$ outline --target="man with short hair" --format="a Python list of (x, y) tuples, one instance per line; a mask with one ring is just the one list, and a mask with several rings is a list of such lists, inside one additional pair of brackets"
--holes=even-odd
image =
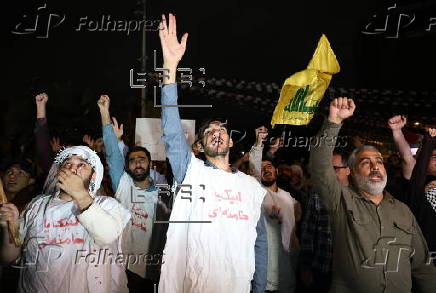
[[(126, 208), (130, 211), (132, 215), (131, 219), (123, 233), (122, 242), (122, 247), (123, 253), (137, 256), (146, 255), (147, 262), (141, 261), (127, 263), (127, 274), (129, 282), (129, 288), (130, 292), (138, 292), (145, 289), (153, 290), (153, 282), (147, 276), (147, 265), (152, 265), (156, 266), (160, 264), (161, 255), (149, 255), (149, 251), (152, 235), (156, 206), (159, 201), (159, 196), (158, 191), (150, 175), (150, 171), (151, 157), (149, 152), (146, 148), (139, 146), (135, 146), (129, 149), (124, 160), (123, 156), (118, 146), (118, 141), (113, 129), (109, 112), (110, 100), (107, 95), (101, 95), (98, 104), (101, 114), (103, 133), (103, 137), (109, 170), (115, 197)], [(114, 118), (114, 125), (116, 121)]]
[[(320, 198), (318, 194), (312, 192), (309, 197), (305, 211), (305, 215), (302, 224), (301, 246), (300, 261), (301, 266), (300, 271), (300, 276), (304, 286), (312, 292), (322, 293), (329, 291), (331, 280), (332, 244), (331, 221), (327, 210)], [(344, 154), (334, 153), (332, 157), (332, 163), (338, 182), (343, 186), (349, 186), (349, 180), (350, 170), (347, 164), (347, 159)]]
[(266, 292), (295, 292), (297, 281), (296, 277), (298, 254), (300, 246), (296, 233), (296, 224), (301, 218), (301, 205), (290, 193), (280, 188), (277, 184), (278, 171), (276, 163), (271, 159), (267, 157), (262, 157), (264, 142), (268, 134), (268, 129), (262, 126), (255, 129), (256, 141), (249, 153), (249, 159), (252, 175), (261, 182), (263, 187), (267, 190), (262, 206), (262, 211), (265, 215), (265, 224), (267, 233), (268, 245), (268, 256), (267, 279)]
[(223, 121), (208, 121), (200, 127), (198, 136), (206, 161), (199, 160), (193, 155), (184, 135), (177, 106), (177, 91), (176, 78), (177, 66), (186, 49), (187, 33), (182, 37), (181, 43), (177, 40), (176, 21), (174, 16), (170, 13), (168, 28), (164, 15), (159, 32), (164, 60), (163, 68), (169, 70), (163, 80), (164, 86), (162, 90), (162, 119), (163, 139), (176, 182), (183, 185), (175, 198), (169, 224), (159, 287), (159, 293), (188, 292), (203, 292), (214, 293), (231, 292), (246, 293), (250, 292), (250, 283), (255, 270), (255, 257), (256, 227), (260, 217), (261, 204), (266, 192), (254, 178), (236, 170), (232, 170), (229, 164), (229, 150), (233, 143)]
[[(12, 204), (3, 204), (0, 210), (0, 222), (2, 237), (0, 259), (1, 263), (11, 263), (20, 256), (22, 269), (19, 284), (19, 292), (77, 292), (81, 293), (92, 292), (127, 292), (127, 281), (122, 264), (124, 260), (119, 249), (121, 234), (131, 215), (113, 198), (96, 195), (103, 176), (103, 167), (97, 154), (86, 146), (75, 146), (63, 150), (57, 155), (48, 175), (44, 188), (44, 194), (36, 197), (27, 207), (22, 217), (19, 218), (18, 209)], [(20, 221), (20, 238), (23, 244), (18, 247), (9, 242), (8, 222), (16, 225)]]
[(23, 160), (18, 160), (9, 163), (1, 179), (3, 184), (5, 194), (9, 202), (13, 203), (17, 206), (20, 211), (24, 209), (26, 204), (31, 200), (30, 196), (27, 191), (35, 182), (35, 176), (30, 162)]
[[(363, 146), (354, 150), (349, 158), (348, 164), (351, 170), (352, 185), (348, 187), (341, 186), (336, 177), (331, 162), (332, 153), (342, 122), (353, 114), (355, 107), (354, 102), (347, 98), (336, 98), (330, 104), (329, 115), (318, 135), (320, 146), (311, 150), (309, 167), (315, 191), (320, 195), (328, 210), (332, 220), (333, 244), (333, 279), (330, 292), (351, 292), (355, 293), (380, 292), (390, 293), (411, 292), (412, 284), (421, 292), (434, 292), (436, 285), (436, 268), (430, 265), (428, 248), (414, 216), (407, 206), (394, 198), (384, 190), (386, 183), (386, 172), (381, 154), (375, 147)], [(332, 143), (327, 142), (327, 138), (333, 138)]]

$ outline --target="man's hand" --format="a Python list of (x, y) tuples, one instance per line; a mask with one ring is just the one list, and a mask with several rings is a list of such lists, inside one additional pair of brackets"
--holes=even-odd
[(429, 127), (428, 132), (431, 137), (435, 137), (436, 135), (436, 128), (430, 128)]
[(164, 77), (163, 83), (168, 84), (176, 82), (176, 74), (177, 66), (182, 57), (185, 53), (188, 34), (186, 33), (182, 36), (180, 44), (177, 38), (176, 20), (175, 15), (169, 14), (169, 19), (168, 26), (165, 16), (166, 15), (162, 15), (162, 20), (160, 24), (159, 31), (159, 35), (161, 43), (163, 56), (163, 68), (169, 69), (169, 72), (164, 73), (170, 77)]
[(352, 116), (356, 107), (352, 99), (340, 97), (339, 98), (335, 98), (330, 104), (329, 111), (329, 115), (328, 119), (329, 121), (337, 124), (341, 124), (343, 120)]
[(396, 131), (400, 130), (406, 125), (407, 121), (406, 117), (402, 115), (398, 115), (394, 116), (388, 120), (388, 124), (390, 128), (393, 132)]
[(42, 94), (38, 94), (35, 98), (35, 100), (37, 108), (37, 118), (46, 118), (46, 104), (48, 100), (48, 95), (45, 93), (40, 93)]
[(109, 111), (110, 101), (110, 99), (108, 95), (101, 95), (98, 101), (97, 102), (98, 108), (99, 106), (100, 111)]
[(74, 199), (78, 204), (81, 210), (85, 209), (91, 205), (93, 200), (85, 186), (82, 178), (68, 169), (62, 168), (59, 172), (58, 177), (58, 181), (57, 186)]
[(105, 125), (111, 124), (110, 115), (109, 113), (110, 99), (108, 95), (101, 95), (98, 101), (97, 100), (97, 104), (100, 110), (102, 122), (103, 127)]
[(7, 229), (8, 225), (7, 222), (9, 222), (17, 224), (18, 222), (19, 212), (17, 208), (14, 204), (8, 203), (2, 203), (4, 204), (0, 204), (0, 226), (3, 228)]
[(112, 124), (113, 130), (118, 139), (118, 141), (120, 141), (122, 140), (123, 132), (123, 124), (119, 125), (115, 117), (112, 117), (113, 124), (112, 122)]
[(92, 139), (90, 135), (84, 135), (82, 139), (82, 141), (88, 145), (91, 149), (94, 149), (95, 147), (95, 140)]
[(277, 152), (279, 148), (283, 146), (284, 142), (282, 137), (275, 137), (271, 142), (268, 152), (272, 153), (273, 154)]
[(60, 151), (62, 147), (61, 143), (60, 145), (60, 141), (59, 137), (54, 137), (50, 140), (50, 144), (53, 152), (56, 153)]
[(261, 126), (255, 129), (256, 141), (255, 145), (258, 146), (262, 146), (268, 135), (268, 130), (265, 126)]

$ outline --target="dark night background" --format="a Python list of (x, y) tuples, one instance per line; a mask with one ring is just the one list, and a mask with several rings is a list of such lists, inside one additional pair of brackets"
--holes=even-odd
[[(237, 90), (258, 98), (258, 109), (251, 104), (256, 98), (233, 102), (235, 85), (243, 80), (267, 84), (275, 83), (280, 88), (285, 79), (295, 72), (305, 69), (323, 32), (327, 35), (341, 66), (341, 71), (332, 78), (330, 95), (346, 95), (355, 94), (358, 99), (356, 121), (347, 123), (351, 133), (363, 136), (370, 130), (382, 141), (387, 139), (386, 120), (394, 114), (403, 113), (409, 115), (409, 121), (436, 125), (436, 85), (434, 73), (436, 66), (436, 23), (428, 33), (430, 17), (436, 17), (436, 1), (249, 1), (245, 0), (219, 1), (148, 1), (147, 2), (147, 19), (159, 19), (161, 13), (173, 12), (177, 16), (179, 36), (189, 31), (188, 48), (180, 66), (194, 68), (206, 68), (206, 77), (233, 81), (229, 87), (206, 84), (205, 89), (217, 89), (204, 95), (185, 90), (181, 92), (180, 103), (212, 104), (213, 108), (182, 109), (182, 118), (199, 119), (214, 115), (226, 115), (235, 126), (250, 131), (261, 121), (269, 121), (279, 95), (278, 91), (269, 94), (268, 99), (262, 90), (253, 93), (249, 87)], [(111, 19), (141, 19), (134, 11), (142, 8), (136, 1), (78, 1), (16, 1), (3, 4), (1, 22), (1, 54), (2, 58), (0, 108), (1, 119), (0, 136), (4, 138), (13, 136), (22, 141), (31, 135), (35, 118), (34, 96), (41, 91), (47, 92), (50, 98), (48, 104), (48, 119), (51, 131), (58, 135), (75, 128), (97, 135), (100, 125), (96, 102), (100, 93), (108, 93), (112, 99), (112, 113), (128, 126), (127, 132), (132, 133), (134, 117), (140, 117), (140, 90), (129, 88), (129, 68), (140, 69), (140, 32), (135, 32), (128, 36), (123, 32), (76, 32), (80, 18), (88, 15), (88, 19), (100, 19), (102, 14), (111, 15)], [(51, 13), (67, 16), (61, 26), (50, 29), (48, 38), (36, 38), (37, 34), (17, 35), (11, 33), (16, 24), (23, 21), (23, 14), (35, 15), (37, 7), (46, 2), (45, 18)], [(361, 33), (374, 14), (378, 15), (376, 26), (382, 26), (387, 8), (394, 4), (398, 6), (392, 13), (388, 31), (379, 35), (369, 35)], [(148, 72), (153, 72), (153, 49), (158, 51), (158, 65), (161, 65), (160, 45), (157, 32), (147, 32)], [(401, 27), (408, 19), (402, 19), (398, 38), (386, 38), (396, 34), (396, 19), (400, 13), (416, 16), (414, 22), (407, 27)], [(153, 107), (152, 91), (148, 90), (147, 117), (159, 117), (159, 110)], [(318, 112), (323, 113), (330, 97), (328, 93)], [(226, 93), (221, 100), (215, 93), (220, 91)], [(300, 127), (297, 131), (304, 132), (311, 127)], [(412, 127), (415, 132), (423, 132), (417, 127)], [(374, 90), (366, 93), (360, 89)]]

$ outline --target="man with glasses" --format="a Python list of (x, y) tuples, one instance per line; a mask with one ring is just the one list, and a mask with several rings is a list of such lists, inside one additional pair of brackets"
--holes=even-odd
[[(307, 204), (305, 216), (302, 224), (301, 251), (300, 257), (301, 263), (301, 269), (300, 276), (304, 286), (312, 292), (328, 292), (331, 280), (332, 241), (329, 215), (327, 210), (321, 200), (318, 194), (312, 192)], [(332, 157), (332, 163), (338, 182), (343, 186), (348, 186), (350, 170), (347, 164), (347, 159), (344, 154), (334, 153)]]

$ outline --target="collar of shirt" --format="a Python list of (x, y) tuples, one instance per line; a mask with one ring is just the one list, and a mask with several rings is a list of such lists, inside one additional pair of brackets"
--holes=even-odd
[[(395, 200), (393, 196), (388, 193), (388, 192), (384, 190), (383, 193), (383, 198), (382, 200), (380, 203), (384, 201), (386, 201), (392, 204), (394, 204)], [(373, 202), (362, 195), (360, 191), (358, 191), (356, 187), (352, 186), (349, 188), (352, 188), (355, 192), (357, 198), (361, 200), (369, 202), (374, 204)]]
[(150, 176), (146, 177), (148, 178), (150, 182), (150, 186), (147, 188), (143, 189), (139, 187), (134, 183), (133, 179), (132, 177), (133, 185), (137, 190), (144, 190), (146, 192), (152, 192), (158, 190), (158, 189), (155, 185), (154, 181)]
[[(205, 160), (204, 165), (210, 167), (215, 168), (213, 169), (217, 169), (219, 168), (214, 165), (214, 164), (207, 160)], [(231, 170), (232, 174), (234, 174), (238, 172), (238, 170), (236, 168), (232, 167), (231, 166)]]

